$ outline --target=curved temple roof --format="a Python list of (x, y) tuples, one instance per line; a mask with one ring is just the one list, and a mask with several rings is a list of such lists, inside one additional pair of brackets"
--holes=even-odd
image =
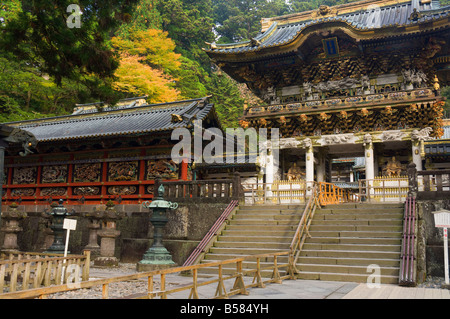
[(208, 97), (197, 99), (168, 103), (148, 105), (134, 107), (114, 109), (110, 108), (108, 111), (79, 114), (18, 122), (4, 123), (10, 126), (22, 129), (34, 134), (38, 142), (42, 142), (86, 138), (90, 138), (130, 134), (137, 134), (162, 131), (169, 131), (178, 128), (187, 127), (193, 119), (202, 120), (211, 114), (216, 115), (212, 104), (208, 103)]
[[(259, 51), (266, 48), (282, 46), (295, 40), (303, 30), (309, 26), (329, 22), (342, 22), (347, 24), (357, 30), (373, 30), (393, 26), (406, 26), (424, 23), (444, 18), (450, 17), (450, 6), (440, 8), (439, 1), (431, 0), (413, 0), (407, 2), (388, 4), (388, 1), (364, 1), (360, 2), (359, 9), (351, 11), (350, 9), (342, 10), (343, 6), (329, 7), (330, 13), (323, 16), (314, 11), (274, 18), (265, 20), (272, 24), (263, 32), (251, 40), (232, 44), (211, 44), (209, 49), (204, 50), (208, 53), (219, 56), (223, 54), (235, 54)], [(414, 9), (418, 10), (418, 15), (415, 20), (412, 15)], [(339, 13), (344, 10), (346, 13)], [(362, 4), (366, 4), (363, 8)]]

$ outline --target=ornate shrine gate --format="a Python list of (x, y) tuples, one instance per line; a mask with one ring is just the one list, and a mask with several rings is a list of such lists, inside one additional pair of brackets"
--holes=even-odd
[[(376, 183), (393, 183), (391, 188), (403, 188), (407, 165), (414, 162), (418, 170), (422, 170), (425, 153), (424, 141), (443, 136), (443, 99), (440, 95), (440, 84), (448, 85), (449, 39), (449, 8), (440, 6), (438, 2), (426, 0), (400, 1), (380, 0), (356, 2), (332, 7), (322, 6), (316, 10), (262, 20), (261, 34), (247, 42), (228, 44), (211, 44), (206, 52), (220, 68), (238, 81), (246, 84), (257, 95), (266, 102), (266, 106), (251, 106), (244, 110), (241, 126), (245, 128), (279, 128), (281, 134), (279, 163), (273, 163), (274, 158), (260, 158), (260, 163), (272, 163), (265, 166), (265, 181), (260, 175), (259, 182), (288, 184), (300, 179), (302, 184), (316, 182), (332, 182), (364, 180), (374, 194)], [(362, 161), (357, 174), (348, 174), (344, 180), (333, 162), (342, 158)]]

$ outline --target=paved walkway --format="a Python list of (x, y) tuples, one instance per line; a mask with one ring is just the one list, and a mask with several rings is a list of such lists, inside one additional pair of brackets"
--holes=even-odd
[[(265, 288), (253, 288), (247, 289), (249, 295), (238, 295), (230, 296), (230, 299), (450, 299), (450, 291), (446, 289), (401, 287), (397, 285), (381, 285), (378, 287), (370, 288), (367, 284), (363, 284), (346, 282), (310, 280), (285, 280), (280, 284), (270, 283), (266, 284)], [(192, 283), (192, 278), (175, 274), (168, 274), (166, 277), (166, 286), (173, 288), (177, 286), (184, 286)], [(199, 299), (208, 299), (214, 296), (217, 284), (198, 287)], [(91, 278), (103, 278), (123, 275), (110, 270), (104, 270), (97, 268), (91, 268)], [(184, 291), (167, 296), (170, 299), (184, 299), (189, 297), (189, 291)], [(232, 281), (225, 282), (227, 292), (231, 290)], [(199, 282), (206, 281), (210, 279), (206, 277), (204, 278), (199, 278)], [(245, 277), (245, 282), (250, 283), (252, 279), (249, 277)], [(155, 282), (159, 279), (155, 277)]]

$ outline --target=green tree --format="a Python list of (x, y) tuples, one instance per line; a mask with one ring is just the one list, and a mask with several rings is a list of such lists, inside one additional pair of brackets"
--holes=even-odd
[(211, 100), (214, 104), (223, 128), (227, 128), (238, 127), (238, 120), (242, 115), (243, 106), (245, 101), (242, 97), (236, 84), (229, 76), (221, 72), (215, 72), (211, 75), (211, 79), (208, 85), (208, 90), (212, 95)]
[(262, 18), (267, 18), (282, 15), (289, 13), (289, 5), (283, 0), (213, 0), (214, 16), (216, 26), (215, 30), (220, 37), (218, 42), (223, 43), (237, 42), (249, 39), (256, 36), (260, 32), (261, 28), (260, 22)]
[(205, 45), (205, 42), (213, 42), (214, 36), (212, 30), (214, 23), (212, 17), (212, 9), (211, 0), (158, 0), (157, 8), (161, 16), (162, 22), (161, 28), (169, 33), (169, 37), (175, 41), (176, 45), (176, 52), (181, 54), (185, 57), (198, 62), (208, 71), (210, 64), (209, 59), (202, 49)]
[[(94, 74), (101, 78), (111, 77), (118, 65), (118, 57), (115, 56), (109, 43), (110, 32), (117, 28), (121, 20), (129, 18), (133, 5), (138, 0), (107, 0), (100, 2), (92, 0), (61, 0), (57, 2), (48, 0), (35, 1), (31, 0), (22, 0), (21, 10), (5, 22), (1, 30), (0, 51), (13, 53), (17, 59), (25, 60), (51, 76), (59, 86), (64, 78), (79, 80), (85, 75), (90, 75)], [(82, 11), (80, 27), (70, 27), (67, 21), (75, 11), (66, 12), (71, 4), (79, 5)]]

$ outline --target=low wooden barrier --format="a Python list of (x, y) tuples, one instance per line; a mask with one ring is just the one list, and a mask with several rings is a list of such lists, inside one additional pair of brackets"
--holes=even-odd
[[(90, 251), (85, 251), (84, 255), (70, 255), (66, 257), (61, 255), (53, 254), (23, 253), (14, 253), (2, 254), (0, 262), (0, 293), (7, 292), (12, 293), (18, 291), (25, 291), (34, 288), (46, 287), (52, 285), (59, 285), (74, 279), (88, 280), (90, 267)], [(3, 258), (8, 257), (8, 259)]]
[(241, 191), (240, 178), (238, 174), (232, 179), (202, 180), (188, 181), (155, 181), (155, 193), (161, 182), (164, 186), (165, 190), (164, 199), (167, 200), (179, 202), (187, 202), (191, 201), (194, 202), (200, 199), (204, 202), (229, 202), (232, 200), (237, 200), (241, 197), (240, 189)]
[[(177, 267), (117, 277), (57, 285), (44, 288), (31, 289), (24, 291), (20, 291), (0, 294), (0, 299), (22, 299), (37, 298), (44, 299), (50, 294), (74, 290), (102, 286), (102, 299), (109, 299), (109, 289), (111, 284), (125, 281), (129, 281), (143, 279), (147, 279), (147, 290), (138, 296), (134, 296), (134, 298), (145, 299), (151, 299), (157, 297), (163, 299), (167, 299), (168, 295), (178, 292), (185, 291), (189, 293), (189, 298), (195, 299), (199, 298), (199, 288), (208, 285), (216, 285), (215, 294), (210, 298), (227, 298), (230, 296), (238, 294), (248, 294), (247, 289), (253, 287), (264, 287), (266, 283), (280, 283), (285, 279), (295, 279), (292, 264), (292, 259), (289, 251), (248, 256), (227, 260), (189, 266), (185, 267)], [(177, 285), (173, 288), (168, 288), (166, 277), (169, 274), (182, 273), (180, 272), (192, 271), (192, 283), (184, 286)], [(201, 282), (198, 279), (198, 272), (203, 268), (217, 268), (217, 278)], [(234, 265), (235, 269), (234, 273), (230, 275), (224, 275), (224, 266)], [(256, 261), (256, 268), (248, 269), (244, 269), (244, 261)], [(269, 278), (265, 278), (261, 275), (264, 270), (271, 270), (273, 275)], [(261, 261), (267, 261), (272, 259), (272, 265), (263, 267), (261, 265)], [(225, 281), (229, 280), (233, 281), (233, 285), (231, 289), (226, 289)], [(155, 290), (155, 277), (160, 275), (159, 287)], [(253, 277), (252, 283), (245, 283), (244, 276), (249, 276)], [(288, 262), (281, 264), (279, 258), (282, 257)]]
[(419, 184), (418, 190), (417, 199), (421, 200), (432, 199), (446, 199), (450, 198), (450, 169), (443, 170), (417, 171), (417, 180), (423, 179), (423, 188)]

